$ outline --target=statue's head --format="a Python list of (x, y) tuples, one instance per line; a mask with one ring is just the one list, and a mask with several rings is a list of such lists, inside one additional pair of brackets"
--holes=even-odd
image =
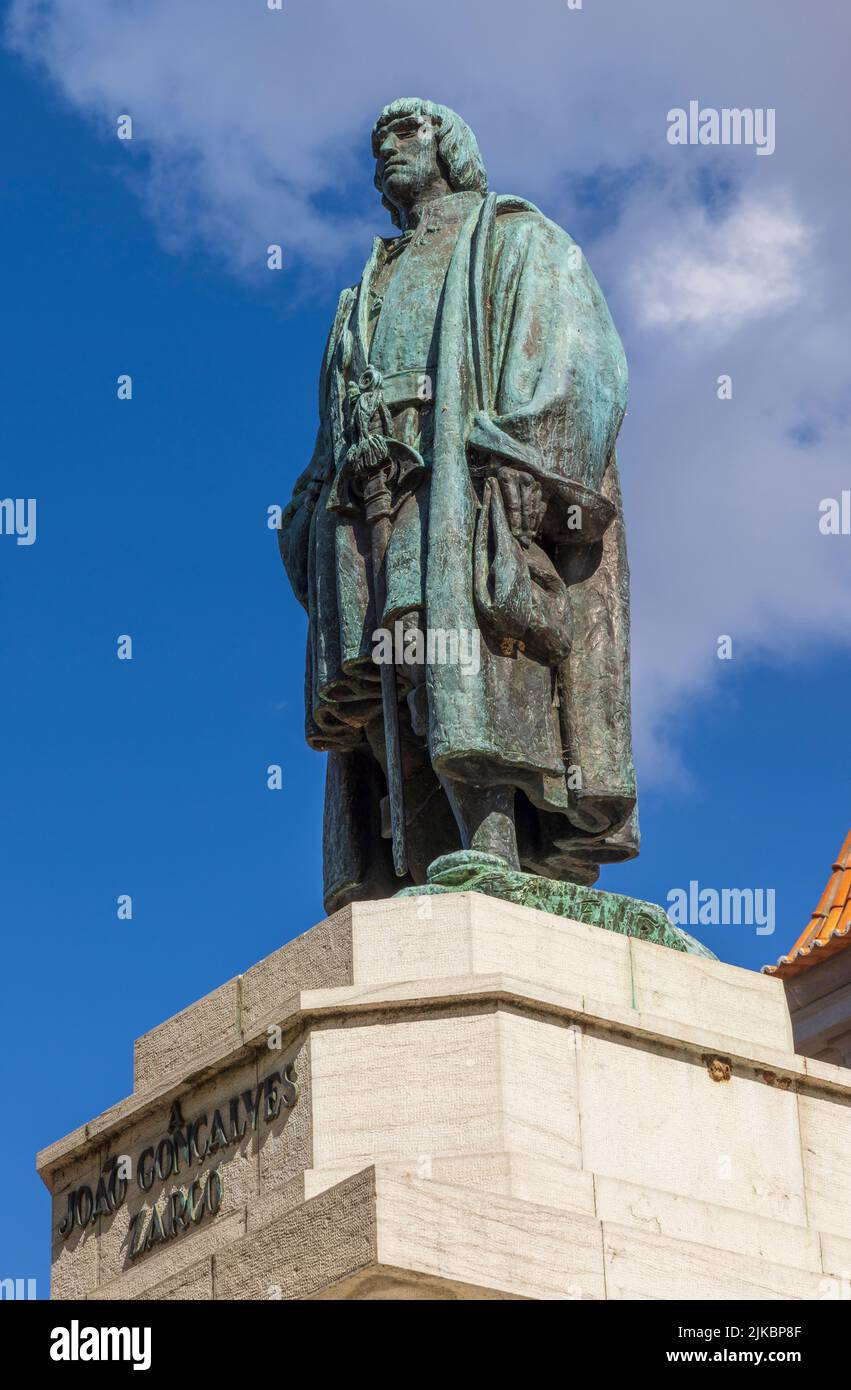
[(375, 186), (382, 192), (382, 201), (397, 226), (405, 225), (407, 213), (418, 202), (450, 192), (477, 191), (483, 196), (487, 191), (487, 176), (475, 136), (469, 126), (448, 107), (418, 98), (401, 98), (383, 108), (372, 132), (372, 148), (376, 159)]

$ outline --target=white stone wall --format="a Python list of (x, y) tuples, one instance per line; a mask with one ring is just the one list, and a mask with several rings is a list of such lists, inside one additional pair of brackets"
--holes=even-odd
[[(54, 1196), (54, 1297), (135, 1298), (775, 1298), (848, 1298), (851, 1261), (851, 1071), (794, 1054), (787, 998), (778, 980), (469, 893), (359, 904), (338, 914), (137, 1041), (134, 1095), (39, 1155), (39, 1167)], [(164, 1134), (175, 1098), (187, 1118), (208, 1112), (283, 1064), (296, 1068), (301, 1093), (295, 1106), (197, 1167), (218, 1166), (224, 1184), (221, 1209), (129, 1260), (128, 1224), (138, 1207), (166, 1201), (180, 1177), (142, 1193), (132, 1181), (123, 1207), (63, 1241), (55, 1233), (72, 1187), (95, 1184), (106, 1155), (135, 1153)]]

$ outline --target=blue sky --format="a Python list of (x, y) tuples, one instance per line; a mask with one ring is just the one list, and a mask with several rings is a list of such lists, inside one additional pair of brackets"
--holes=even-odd
[[(480, 133), (499, 188), (532, 196), (584, 245), (616, 313), (632, 368), (632, 401), (621, 448), (634, 574), (636, 715), (643, 840), (640, 860), (604, 874), (604, 887), (663, 903), (674, 886), (775, 888), (776, 936), (733, 926), (699, 933), (720, 958), (756, 969), (788, 947), (812, 908), (851, 819), (848, 731), (850, 538), (817, 536), (817, 499), (849, 487), (847, 301), (830, 269), (847, 219), (847, 179), (832, 143), (826, 73), (823, 150), (804, 139), (804, 95), (768, 41), (751, 45), (744, 20), (735, 34), (748, 63), (689, 73), (697, 31), (667, 32), (657, 86), (640, 87), (631, 121), (622, 96), (586, 98), (580, 122), (536, 81), (535, 51), (515, 53), (514, 84), (497, 104), (447, 62), (430, 88), (426, 51), (390, 86), (381, 71), (344, 96), (331, 71), (307, 96), (296, 30), (280, 56), (280, 138), (253, 90), (251, 65), (227, 86), (213, 138), (204, 120), (213, 87), (181, 80), (168, 121), (155, 125), (169, 82), (105, 32), (91, 53), (104, 69), (79, 72), (68, 7), (56, 3), (53, 39), (30, 35), (2, 58), (4, 203), (1, 227), (6, 346), (1, 496), (38, 498), (37, 544), (23, 548), (0, 536), (2, 727), (3, 1094), (7, 1123), (0, 1178), (9, 1203), (0, 1238), (0, 1276), (48, 1278), (49, 1202), (34, 1172), (34, 1152), (130, 1092), (133, 1038), (320, 920), (322, 761), (302, 741), (303, 615), (290, 594), (265, 517), (269, 504), (285, 501), (313, 443), (316, 368), (339, 286), (356, 278), (372, 233), (387, 226), (372, 189), (367, 134), (379, 104), (410, 88), (458, 106)], [(770, 161), (747, 153), (674, 165), (664, 138), (666, 108), (733, 92), (738, 104), (775, 103), (783, 145)], [(573, 29), (563, 56), (565, 89), (600, 62), (601, 29), (586, 2), (589, 54)], [(138, 110), (142, 136), (131, 151), (110, 136), (109, 108)], [(812, 50), (836, 44), (834, 9), (817, 3)], [(252, 247), (282, 241), (285, 271), (256, 271)], [(167, 35), (195, 6), (149, 7)], [(221, 57), (201, 44), (184, 60), (221, 77)], [(606, 59), (615, 75), (630, 71), (627, 32)], [(211, 29), (225, 40), (234, 7), (210, 4)], [(530, 156), (525, 106), (548, 132)], [(734, 401), (718, 404), (713, 381), (732, 371)], [(716, 662), (717, 634), (733, 635), (734, 661)], [(116, 400), (116, 377), (133, 374), (133, 401)], [(115, 659), (120, 633), (133, 635), (134, 661)], [(285, 789), (267, 790), (265, 768), (281, 763)], [(133, 894), (133, 921), (117, 921), (116, 898)], [(312, 119), (294, 120), (286, 78)], [(103, 17), (140, 11), (97, 2)], [(627, 26), (631, 7), (612, 6)]]

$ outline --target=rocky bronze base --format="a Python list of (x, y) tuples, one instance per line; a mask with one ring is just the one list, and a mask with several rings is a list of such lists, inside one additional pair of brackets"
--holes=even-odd
[(427, 885), (402, 889), (396, 897), (414, 897), (426, 894), (474, 891), (528, 908), (532, 908), (709, 959), (717, 959), (712, 952), (690, 935), (674, 925), (660, 906), (641, 900), (515, 870), (497, 856), (471, 850), (464, 850), (438, 857), (429, 867)]

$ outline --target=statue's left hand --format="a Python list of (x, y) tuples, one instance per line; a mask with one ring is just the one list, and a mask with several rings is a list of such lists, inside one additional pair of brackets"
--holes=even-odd
[(531, 474), (510, 465), (500, 464), (495, 467), (494, 475), (498, 481), (512, 533), (522, 546), (527, 547), (535, 540), (540, 530), (546, 508), (540, 483)]

